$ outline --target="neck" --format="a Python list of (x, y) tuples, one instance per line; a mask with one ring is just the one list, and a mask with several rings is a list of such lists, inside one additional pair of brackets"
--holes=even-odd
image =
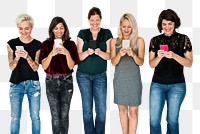
[(91, 29), (90, 27), (90, 31), (93, 33), (98, 33), (100, 30), (100, 28), (96, 29)]
[(25, 38), (21, 36), (20, 35), (20, 40), (24, 43), (29, 43), (34, 39), (30, 36)]

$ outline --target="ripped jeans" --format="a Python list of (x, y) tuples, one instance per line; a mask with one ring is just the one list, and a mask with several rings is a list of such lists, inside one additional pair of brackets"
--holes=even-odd
[(19, 134), (20, 128), (20, 121), (22, 110), (22, 105), (23, 99), (25, 94), (27, 94), (28, 101), (29, 105), (30, 116), (32, 121), (32, 134), (40, 134), (40, 117), (39, 113), (40, 109), (40, 103), (41, 91), (40, 82), (36, 80), (27, 80), (17, 84), (10, 83), (10, 95), (11, 113), (11, 121), (10, 134)]
[(52, 122), (52, 128), (53, 134), (68, 134), (69, 124), (69, 113), (71, 100), (73, 93), (73, 79), (71, 73), (70, 75), (58, 76), (51, 76), (47, 74), (46, 79), (46, 91), (47, 97), (49, 104), (51, 112)]

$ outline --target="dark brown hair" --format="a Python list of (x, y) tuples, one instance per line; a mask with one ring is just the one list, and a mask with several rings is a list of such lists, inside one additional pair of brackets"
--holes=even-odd
[(182, 24), (181, 23), (180, 19), (176, 13), (176, 12), (171, 9), (166, 9), (168, 10), (163, 10), (160, 14), (158, 20), (157, 26), (160, 33), (162, 32), (162, 21), (163, 19), (174, 22), (175, 24), (175, 29), (178, 28), (180, 28), (178, 27)]
[(70, 39), (69, 34), (69, 30), (67, 25), (65, 21), (62, 17), (57, 17), (59, 16), (55, 17), (54, 17), (51, 22), (49, 28), (48, 33), (49, 31), (49, 36), (48, 40), (54, 40), (55, 38), (55, 34), (54, 36), (53, 30), (56, 26), (57, 24), (62, 23), (65, 29), (64, 36), (63, 34), (62, 40), (64, 41), (68, 39), (69, 37)]
[(99, 15), (100, 19), (102, 19), (101, 10), (99, 8), (95, 7), (94, 7), (90, 9), (88, 15), (88, 21), (92, 15)]

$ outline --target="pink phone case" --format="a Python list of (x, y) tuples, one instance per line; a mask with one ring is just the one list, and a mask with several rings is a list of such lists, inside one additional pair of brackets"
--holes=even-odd
[(168, 45), (160, 45), (160, 50), (168, 51)]

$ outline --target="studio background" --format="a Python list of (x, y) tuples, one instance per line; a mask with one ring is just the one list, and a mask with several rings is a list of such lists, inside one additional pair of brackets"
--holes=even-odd
[[(117, 29), (119, 24), (119, 20), (122, 14), (129, 12), (135, 16), (139, 27), (139, 36), (143, 37), (145, 41), (145, 62), (141, 69), (141, 74), (143, 85), (142, 105), (140, 107), (138, 129), (137, 134), (149, 134), (149, 89), (154, 69), (150, 68), (148, 58), (148, 50), (150, 39), (154, 36), (158, 35), (157, 22), (160, 12), (165, 9), (171, 8), (178, 14), (181, 20), (181, 26), (178, 30), (178, 32), (188, 35), (193, 45), (193, 66), (184, 70), (187, 83), (187, 91), (186, 96), (181, 108), (180, 115), (180, 134), (199, 134), (200, 132), (200, 80), (199, 76), (200, 72), (200, 18), (198, 14), (200, 13), (200, 0), (75, 0), (71, 1), (63, 0), (21, 0), (19, 1), (7, 0), (0, 2), (0, 60), (1, 58), (0, 67), (0, 134), (9, 134), (10, 124), (9, 80), (11, 71), (8, 66), (7, 45), (7, 41), (11, 39), (19, 36), (18, 30), (15, 23), (15, 20), (18, 14), (27, 13), (33, 17), (35, 24), (32, 32), (32, 36), (40, 41), (44, 41), (48, 36), (48, 28), (52, 18), (56, 16), (60, 16), (64, 18), (69, 28), (71, 37), (74, 42), (80, 29), (89, 27), (87, 16), (88, 12), (91, 7), (96, 6), (100, 8), (102, 12), (102, 18), (101, 27), (110, 29), (114, 37), (117, 37)], [(108, 69), (107, 74), (108, 78), (107, 107), (106, 134), (122, 134), (117, 107), (113, 102), (113, 82), (114, 68), (108, 60)], [(74, 92), (71, 104), (69, 134), (84, 134), (83, 129), (81, 96), (76, 81), (75, 74), (77, 66), (76, 66), (73, 73), (74, 85)], [(41, 134), (51, 134), (51, 117), (45, 91), (45, 74), (40, 64), (39, 73), (42, 90), (41, 93), (41, 109), (40, 113), (41, 121)], [(23, 111), (21, 119), (21, 134), (31, 134), (31, 124), (28, 107), (27, 97), (25, 95), (23, 103)], [(162, 126), (163, 132), (166, 130), (166, 106), (163, 112)]]

